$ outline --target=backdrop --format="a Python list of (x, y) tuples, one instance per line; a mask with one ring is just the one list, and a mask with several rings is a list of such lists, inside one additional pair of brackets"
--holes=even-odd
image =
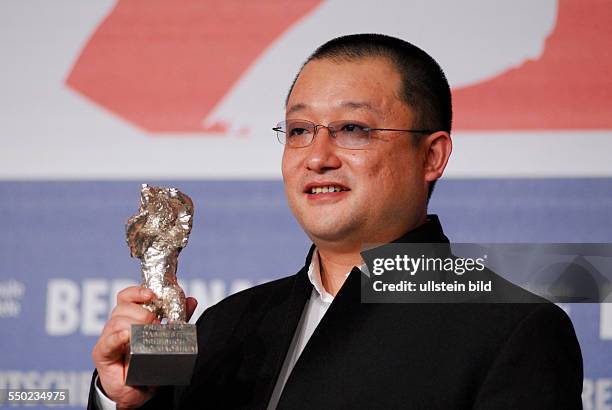
[[(200, 300), (199, 312), (233, 292), (267, 280), (295, 273), (303, 263), (309, 242), (288, 211), (280, 177), (281, 147), (270, 128), (283, 118), (283, 103), (288, 87), (304, 59), (319, 45), (337, 35), (359, 32), (378, 32), (401, 37), (429, 51), (444, 67), (453, 88), (455, 105), (454, 152), (445, 177), (438, 186), (429, 208), (439, 215), (451, 239), (460, 242), (612, 242), (612, 51), (612, 5), (609, 0), (489, 0), (331, 1), (145, 0), (84, 2), (76, 0), (37, 1), (5, 0), (0, 3), (0, 328), (0, 388), (69, 388), (71, 407), (85, 406), (92, 367), (90, 352), (114, 304), (117, 290), (139, 281), (139, 261), (130, 258), (124, 235), (124, 221), (138, 209), (140, 183), (174, 185), (190, 195), (197, 206), (193, 234), (179, 261), (179, 276), (186, 291)], [(564, 305), (578, 333), (585, 361), (584, 408), (612, 409), (612, 304)]]

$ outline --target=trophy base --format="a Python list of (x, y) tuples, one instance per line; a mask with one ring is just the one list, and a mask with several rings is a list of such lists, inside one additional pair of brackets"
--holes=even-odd
[(198, 353), (196, 328), (195, 324), (148, 324), (146, 325), (132, 325), (131, 329), (130, 348), (127, 359), (126, 385), (138, 386), (186, 385), (190, 383), (193, 370)]

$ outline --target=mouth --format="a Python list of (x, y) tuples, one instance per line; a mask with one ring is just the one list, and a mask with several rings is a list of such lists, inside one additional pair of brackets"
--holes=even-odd
[(323, 195), (328, 196), (331, 194), (336, 194), (344, 192), (350, 191), (350, 188), (338, 183), (333, 183), (324, 182), (320, 183), (315, 183), (307, 184), (303, 192), (311, 196), (316, 196)]

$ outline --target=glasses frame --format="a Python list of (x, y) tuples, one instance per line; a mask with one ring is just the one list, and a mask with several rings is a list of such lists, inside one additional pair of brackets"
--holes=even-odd
[(299, 146), (291, 146), (282, 141), (280, 137), (280, 133), (286, 134), (281, 124), (286, 124), (288, 121), (282, 121), (277, 124), (277, 126), (271, 129), (276, 132), (277, 140), (283, 145), (285, 145), (291, 148), (304, 148), (310, 146), (313, 142), (320, 128), (326, 128), (330, 135), (334, 144), (340, 148), (349, 149), (361, 149), (366, 146), (369, 145), (372, 139), (371, 132), (374, 131), (382, 131), (405, 132), (423, 134), (433, 134), (435, 131), (427, 129), (407, 129), (385, 128), (378, 128), (364, 127), (363, 130), (368, 132), (368, 139), (366, 143), (357, 147), (347, 147), (337, 144), (336, 131), (329, 127), (331, 124), (345, 121), (347, 123), (354, 123), (359, 126), (359, 121), (341, 120), (332, 122), (327, 125), (319, 124), (306, 120), (296, 119), (290, 121), (298, 121), (308, 123), (313, 125), (313, 130), (312, 137), (308, 144)]

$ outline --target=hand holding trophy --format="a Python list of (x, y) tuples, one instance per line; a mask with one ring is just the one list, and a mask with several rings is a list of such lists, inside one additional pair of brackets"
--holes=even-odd
[(138, 214), (130, 218), (126, 226), (127, 241), (132, 255), (141, 258), (143, 284), (139, 286), (130, 286), (118, 293), (116, 305), (92, 351), (92, 357), (96, 365), (99, 386), (104, 395), (116, 403), (117, 408), (141, 406), (155, 394), (157, 385), (188, 383), (197, 351), (195, 326), (184, 324), (194, 312), (197, 303), (194, 298), (185, 298), (176, 281), (177, 256), (185, 245), (192, 225), (193, 205), (187, 196), (172, 188), (155, 188), (143, 185), (141, 192), (141, 202)]
[(142, 184), (141, 201), (138, 213), (130, 218), (126, 225), (127, 242), (132, 256), (141, 259), (142, 286), (149, 289), (155, 294), (156, 298), (144, 305), (162, 323), (144, 324), (132, 324), (127, 369), (126, 384), (134, 386), (157, 385), (176, 385), (189, 384), (197, 353), (196, 325), (186, 323), (186, 302), (183, 290), (179, 287), (176, 276), (178, 255), (187, 244), (192, 225), (193, 215), (193, 203), (189, 197), (174, 188), (158, 188)]

